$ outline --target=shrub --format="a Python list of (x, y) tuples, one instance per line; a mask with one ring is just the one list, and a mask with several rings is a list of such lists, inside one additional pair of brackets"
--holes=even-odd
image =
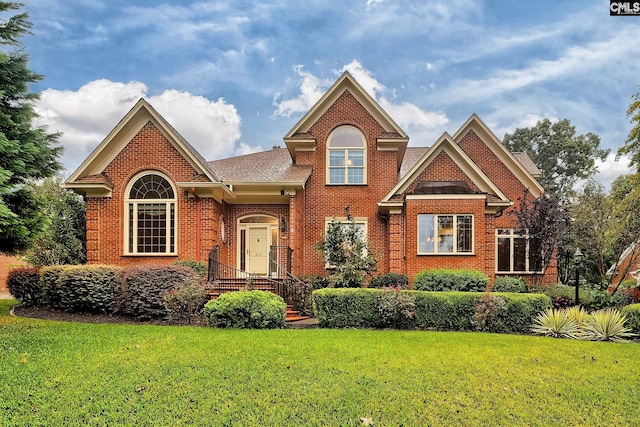
[(508, 277), (503, 276), (496, 278), (492, 288), (493, 293), (494, 292), (525, 293), (529, 292), (529, 288), (526, 282), (522, 278), (516, 277)]
[[(551, 298), (552, 302), (554, 308), (559, 309), (566, 308), (575, 305), (575, 287), (566, 285), (556, 284), (538, 287), (536, 291), (540, 291)], [(591, 294), (581, 288), (579, 290), (579, 303), (587, 307), (591, 302)]]
[(64, 293), (60, 285), (60, 278), (62, 274), (69, 266), (59, 265), (54, 266), (48, 266), (40, 268), (41, 278), (41, 285), (44, 295), (44, 304), (51, 307), (59, 309), (63, 309), (64, 307), (61, 301)]
[(190, 268), (197, 273), (201, 278), (205, 277), (207, 266), (204, 262), (200, 261), (192, 260), (178, 260), (173, 263), (174, 265), (178, 265)]
[(606, 308), (589, 314), (584, 321), (581, 333), (579, 338), (594, 341), (605, 341), (624, 342), (630, 337), (635, 336), (629, 328), (625, 327), (626, 318), (619, 310), (612, 308)]
[(571, 316), (569, 316), (567, 310), (563, 309), (552, 309), (550, 308), (539, 314), (535, 320), (531, 329), (534, 334), (549, 336), (559, 338), (577, 338), (580, 332), (579, 323)]
[(463, 331), (482, 330), (497, 332), (527, 333), (533, 320), (538, 313), (551, 305), (550, 300), (547, 296), (536, 294), (491, 294), (485, 297), (482, 293), (454, 292), (402, 291), (397, 290), (364, 288), (366, 289), (324, 289), (313, 292), (314, 311), (322, 327), (335, 327), (380, 328), (389, 327)]
[(626, 325), (629, 329), (629, 330), (637, 335), (640, 335), (640, 304), (631, 304), (633, 305), (628, 305), (622, 309), (621, 314), (625, 316), (626, 320)]
[(633, 288), (638, 287), (638, 281), (635, 279), (625, 279), (627, 280), (623, 280), (618, 286), (618, 289), (622, 290), (623, 289), (629, 289)]
[(205, 306), (205, 314), (208, 326), (228, 328), (246, 328), (267, 329), (284, 327), (286, 304), (282, 298), (270, 292), (264, 291), (240, 291), (225, 293), (215, 300), (208, 302)]
[(504, 298), (488, 293), (484, 293), (476, 303), (476, 311), (471, 321), (471, 323), (477, 331), (495, 331), (501, 329), (503, 329), (500, 324), (499, 312), (503, 310), (506, 304)]
[(119, 269), (118, 267), (94, 265), (76, 265), (68, 266), (60, 271), (55, 289), (58, 293), (56, 297), (58, 308), (71, 312), (86, 312), (111, 313), (115, 311), (114, 291), (115, 287), (115, 277)]
[(163, 295), (163, 299), (167, 310), (167, 318), (169, 323), (180, 325), (199, 325), (204, 324), (204, 306), (209, 300), (209, 296), (203, 284), (189, 284), (177, 289), (173, 289)]
[(301, 315), (312, 316), (313, 312), (312, 293), (314, 289), (313, 283), (303, 281), (285, 280), (283, 283), (284, 299), (287, 303), (292, 305), (293, 309), (299, 311)]
[(444, 269), (442, 270), (424, 270), (418, 273), (414, 278), (413, 289), (417, 290), (434, 291), (453, 291), (476, 292), (485, 292), (488, 282), (488, 277), (484, 274), (478, 271), (470, 270), (450, 270)]
[(13, 297), (19, 301), (22, 305), (26, 306), (43, 305), (44, 301), (44, 292), (41, 285), (40, 278), (40, 273), (38, 268), (14, 268), (9, 271), (7, 281), (8, 288)]
[(304, 275), (302, 276), (298, 276), (298, 279), (306, 283), (312, 284), (314, 290), (327, 288), (330, 287), (330, 283), (329, 278), (325, 276), (315, 275)]
[(170, 265), (166, 266), (133, 266), (122, 269), (116, 277), (116, 301), (118, 312), (131, 316), (139, 320), (163, 320), (167, 318), (168, 312), (164, 299), (164, 295), (172, 290), (177, 290), (186, 286), (197, 286), (200, 282), (200, 276), (190, 268), (178, 265)]
[(403, 274), (395, 273), (386, 273), (388, 274), (379, 275), (372, 278), (368, 286), (368, 287), (373, 288), (387, 288), (408, 289), (408, 279), (407, 275)]
[(402, 292), (397, 288), (384, 288), (377, 295), (377, 304), (379, 319), (379, 323), (377, 327), (385, 328), (404, 329), (414, 328), (415, 297), (410, 293)]

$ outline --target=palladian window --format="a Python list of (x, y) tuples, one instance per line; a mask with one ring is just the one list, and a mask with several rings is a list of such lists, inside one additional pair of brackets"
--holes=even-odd
[(176, 199), (173, 187), (166, 177), (157, 173), (147, 173), (134, 180), (126, 195), (126, 220), (125, 231), (126, 253), (131, 255), (150, 254), (173, 255), (177, 253), (176, 246)]
[(364, 135), (356, 128), (352, 126), (341, 126), (334, 130), (329, 137), (327, 145), (327, 184), (366, 184), (366, 147)]

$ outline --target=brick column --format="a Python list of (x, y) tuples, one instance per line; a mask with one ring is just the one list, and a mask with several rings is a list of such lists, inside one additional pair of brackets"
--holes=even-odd
[(406, 269), (404, 245), (404, 223), (402, 213), (400, 209), (397, 211), (391, 211), (389, 215), (389, 272), (400, 273), (405, 273)]

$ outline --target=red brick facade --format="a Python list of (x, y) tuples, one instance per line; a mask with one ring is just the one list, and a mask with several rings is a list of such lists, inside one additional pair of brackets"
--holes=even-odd
[[(101, 170), (77, 171), (68, 186), (81, 189), (82, 179), (100, 173), (113, 185), (108, 193), (101, 187), (87, 197), (87, 245), (89, 262), (121, 265), (139, 263), (168, 263), (180, 259), (206, 260), (210, 249), (220, 247), (220, 262), (239, 268), (239, 219), (258, 215), (273, 218), (271, 243), (292, 248), (292, 273), (298, 275), (327, 275), (324, 259), (316, 245), (322, 240), (327, 219), (349, 215), (366, 220), (369, 246), (378, 259), (378, 273), (398, 272), (407, 274), (412, 279), (420, 270), (435, 268), (463, 268), (483, 271), (492, 279), (496, 277), (496, 228), (512, 228), (515, 220), (506, 208), (510, 200), (514, 206), (534, 180), (487, 132), (475, 132), (472, 119), (469, 131), (456, 137), (454, 155), (445, 150), (431, 157), (424, 157), (414, 166), (424, 168), (411, 179), (398, 176), (407, 139), (403, 132), (362, 94), (354, 82), (344, 90), (337, 84), (328, 92), (340, 90), (328, 105), (320, 109), (325, 98), (300, 122), (310, 121), (302, 131), (304, 148), (288, 147), (295, 167), (303, 166), (310, 171), (305, 181), (293, 190), (277, 189), (272, 182), (265, 182), (265, 189), (257, 188), (254, 202), (247, 194), (239, 203), (233, 185), (215, 181), (214, 170), (206, 179), (208, 165), (199, 163), (198, 156), (189, 156), (189, 151), (147, 104), (130, 114), (129, 120), (134, 120), (144, 108), (157, 120), (150, 120), (131, 136), (122, 130), (123, 146)], [(126, 220), (126, 192), (133, 178), (145, 171), (163, 173), (174, 187), (177, 206), (177, 254), (170, 256), (149, 256), (127, 255), (125, 250)], [(473, 251), (469, 253), (450, 255), (418, 255), (418, 216), (422, 214), (472, 215), (473, 221)], [(355, 127), (363, 134), (366, 141), (365, 183), (356, 185), (327, 185), (327, 141), (332, 131), (343, 124)], [(472, 195), (447, 194), (434, 197), (413, 194), (420, 182), (461, 181), (467, 183)], [(116, 134), (96, 151), (108, 151), (108, 144), (116, 145), (120, 134)], [(490, 201), (500, 197), (509, 199), (499, 208), (489, 207)], [(545, 281), (554, 280), (555, 269), (546, 271)], [(485, 188), (492, 185), (502, 195), (489, 194)], [(389, 208), (383, 208), (384, 200), (390, 201)], [(395, 194), (390, 193), (395, 188), (404, 188)]]

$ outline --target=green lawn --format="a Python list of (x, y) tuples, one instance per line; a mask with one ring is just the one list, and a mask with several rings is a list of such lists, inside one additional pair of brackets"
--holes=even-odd
[(639, 345), (584, 342), (525, 336), (409, 331), (315, 330), (216, 330), (210, 328), (80, 324), (16, 318), (7, 315), (11, 301), (0, 301), (0, 426), (66, 425), (153, 426), (209, 425), (218, 426), (316, 426), (361, 425), (360, 417), (372, 418), (375, 426), (476, 425), (533, 426), (638, 425), (640, 417)]

